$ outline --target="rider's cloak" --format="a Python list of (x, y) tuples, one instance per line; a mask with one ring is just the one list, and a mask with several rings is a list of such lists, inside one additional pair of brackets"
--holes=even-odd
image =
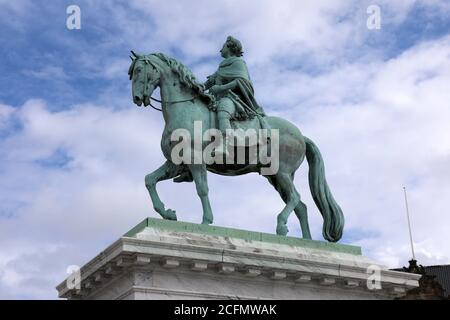
[(236, 88), (219, 94), (216, 98), (227, 97), (233, 101), (236, 109), (234, 117), (240, 120), (245, 120), (253, 118), (256, 116), (265, 116), (264, 112), (261, 106), (256, 101), (254, 95), (254, 89), (249, 74), (245, 61), (240, 57), (233, 56), (223, 60), (220, 64), (218, 70), (213, 75), (209, 76), (204, 88), (208, 89), (214, 85), (223, 85), (235, 80), (237, 84)]

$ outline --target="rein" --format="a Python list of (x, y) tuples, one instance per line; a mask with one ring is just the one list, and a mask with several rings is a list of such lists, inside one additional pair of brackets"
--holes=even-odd
[[(194, 102), (194, 101), (198, 96), (198, 94), (197, 94), (192, 97), (188, 99), (173, 101), (164, 101), (151, 97), (150, 98), (151, 100), (162, 104), (162, 105), (173, 104), (184, 102), (190, 102), (188, 101)], [(154, 109), (158, 111), (162, 111), (162, 107), (161, 109), (154, 106), (150, 103), (149, 105)]]

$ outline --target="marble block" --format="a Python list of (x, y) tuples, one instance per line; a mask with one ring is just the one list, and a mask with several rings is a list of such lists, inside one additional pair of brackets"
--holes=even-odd
[(418, 286), (419, 275), (393, 271), (363, 256), (359, 247), (234, 229), (147, 218), (82, 267), (77, 278), (70, 277), (57, 286), (59, 298), (76, 299), (277, 299), (393, 299)]

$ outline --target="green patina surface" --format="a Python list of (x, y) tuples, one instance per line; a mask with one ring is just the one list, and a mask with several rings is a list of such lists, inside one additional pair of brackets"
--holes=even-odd
[(254, 241), (259, 241), (271, 243), (276, 243), (311, 248), (358, 255), (362, 254), (360, 247), (356, 246), (332, 243), (328, 242), (311, 240), (265, 233), (229, 228), (205, 225), (192, 223), (150, 218), (147, 218), (123, 235), (126, 237), (133, 237), (145, 228), (149, 227), (174, 231), (187, 232), (219, 236), (235, 238)]
[[(265, 183), (270, 183), (280, 195), (286, 205), (276, 212), (276, 235), (288, 235), (287, 221), (293, 211), (300, 222), (303, 239), (311, 239), (306, 205), (302, 202), (294, 183), (295, 172), (306, 157), (309, 166), (308, 178), (312, 196), (323, 218), (322, 235), (327, 241), (336, 242), (342, 238), (345, 221), (342, 210), (334, 198), (326, 180), (324, 162), (319, 149), (312, 140), (302, 134), (296, 125), (283, 118), (266, 115), (261, 106), (257, 103), (251, 78), (243, 56), (242, 42), (233, 37), (229, 36), (220, 51), (223, 60), (214, 74), (210, 75), (205, 83), (198, 82), (191, 70), (179, 61), (162, 53), (138, 54), (132, 51), (132, 61), (128, 71), (131, 87), (133, 102), (139, 106), (151, 106), (163, 112), (165, 124), (161, 142), (161, 148), (166, 162), (153, 172), (145, 176), (145, 184), (152, 202), (153, 207), (165, 220), (178, 220), (174, 209), (167, 208), (159, 196), (156, 186), (159, 182), (170, 179), (176, 182), (194, 182), (202, 207), (202, 224), (213, 224), (214, 218), (209, 196), (207, 172), (228, 176), (235, 176), (257, 172), (264, 177)], [(252, 129), (257, 131), (256, 137), (259, 145), (257, 155), (249, 150), (247, 154), (253, 154), (246, 159), (230, 151), (244, 146), (232, 145), (235, 135), (241, 136), (237, 128), (245, 130)], [(246, 238), (287, 243), (298, 242), (297, 238), (289, 238), (285, 240), (260, 233), (201, 227), (194, 230), (201, 232), (228, 233)], [(151, 105), (152, 94), (158, 87), (161, 94), (161, 109)], [(205, 136), (213, 137), (214, 142), (202, 140)], [(270, 129), (267, 135), (261, 133), (258, 129)], [(233, 210), (234, 204), (230, 198), (230, 206)], [(262, 149), (270, 152), (263, 154)], [(256, 121), (244, 121), (252, 119)], [(329, 248), (341, 248), (335, 246)]]

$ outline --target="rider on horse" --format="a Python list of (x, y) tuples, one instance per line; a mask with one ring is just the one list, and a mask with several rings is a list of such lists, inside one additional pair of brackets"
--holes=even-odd
[(218, 69), (213, 75), (209, 76), (204, 85), (206, 90), (209, 90), (216, 98), (218, 102), (217, 109), (219, 121), (219, 127), (221, 131), (231, 128), (230, 119), (245, 120), (250, 119), (257, 115), (264, 116), (264, 111), (257, 103), (254, 97), (254, 90), (245, 61), (242, 58), (242, 46), (239, 40), (229, 36), (220, 51), (224, 59), (220, 64)]
[[(278, 235), (287, 235), (287, 218), (294, 211), (299, 220), (304, 238), (311, 239), (311, 234), (309, 229), (306, 205), (302, 202), (294, 184), (295, 173), (305, 158), (309, 165), (309, 182), (312, 196), (324, 219), (322, 232), (325, 239), (334, 243), (341, 238), (345, 221), (342, 211), (332, 195), (326, 180), (323, 160), (319, 149), (312, 140), (302, 135), (301, 131), (292, 123), (280, 117), (264, 116), (264, 112), (255, 101), (253, 89), (246, 66), (242, 58), (242, 46), (237, 40), (229, 37), (221, 51), (224, 60), (215, 74), (209, 77), (206, 86), (211, 92), (205, 94), (204, 85), (197, 82), (190, 70), (176, 60), (161, 53), (146, 55), (133, 54), (129, 72), (133, 101), (137, 106), (150, 105), (151, 94), (158, 87), (163, 90), (161, 99), (165, 125), (161, 141), (161, 148), (166, 159), (165, 163), (145, 177), (145, 183), (155, 209), (164, 219), (177, 220), (175, 210), (166, 209), (156, 190), (156, 183), (172, 178), (176, 182), (195, 181), (197, 193), (201, 201), (203, 213), (202, 224), (211, 224), (214, 220), (208, 193), (207, 171), (231, 177), (254, 172), (262, 174), (277, 189), (286, 205), (277, 216), (276, 231)], [(205, 130), (216, 128), (215, 114), (209, 111), (218, 108), (219, 127), (238, 136), (244, 130), (226, 130), (258, 127), (258, 119), (264, 128), (265, 121), (274, 134), (270, 140), (270, 168), (263, 167), (256, 163), (247, 163), (236, 165), (232, 162), (226, 165), (216, 164), (207, 166), (206, 163), (174, 162), (173, 158), (176, 145), (172, 139), (174, 131), (181, 129), (187, 134), (186, 142), (193, 142), (186, 150), (206, 152), (210, 145), (200, 144), (200, 151), (190, 137), (194, 134), (195, 140), (195, 122), (201, 120)], [(253, 117), (254, 121), (243, 121), (238, 125), (233, 120), (249, 119)], [(262, 137), (267, 137), (263, 130), (259, 131)], [(211, 99), (212, 95), (218, 99)]]
[[(229, 36), (220, 51), (221, 55), (224, 59), (220, 64), (218, 70), (212, 75), (208, 76), (204, 85), (206, 90), (215, 96), (217, 103), (217, 113), (220, 131), (225, 134), (227, 129), (232, 129), (230, 120), (238, 120), (240, 121), (252, 119), (257, 116), (263, 128), (268, 128), (263, 118), (265, 114), (262, 108), (255, 100), (253, 87), (246, 64), (242, 57), (243, 53), (240, 41), (230, 36)], [(227, 154), (226, 147), (224, 153)]]

